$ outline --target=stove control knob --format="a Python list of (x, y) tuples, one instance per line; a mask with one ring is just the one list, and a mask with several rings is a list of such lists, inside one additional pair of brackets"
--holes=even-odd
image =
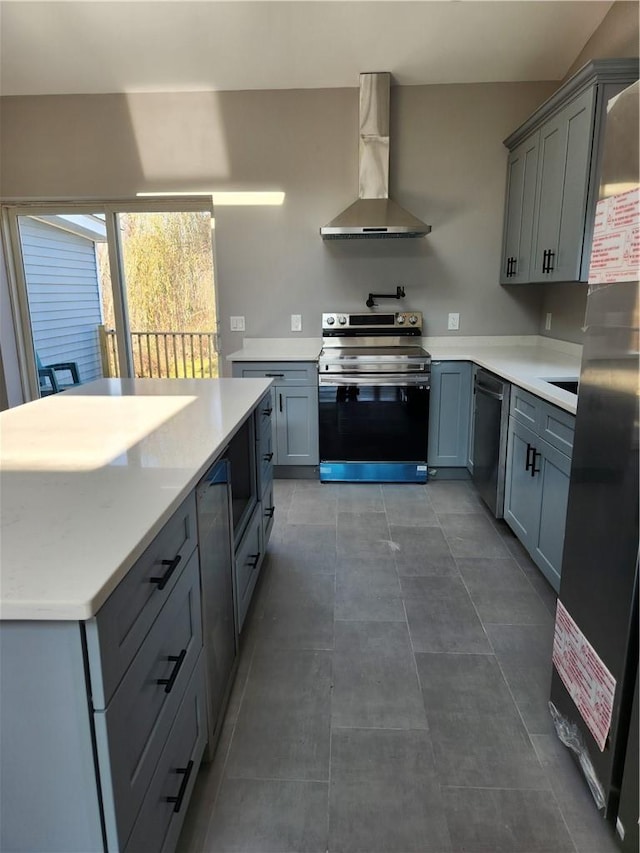
[(347, 319), (344, 315), (340, 315), (338, 318), (338, 321), (340, 325), (346, 325), (347, 321)]
[(411, 325), (415, 325), (417, 323), (417, 319), (416, 315), (411, 315), (409, 318), (409, 322)]
[(326, 321), (327, 325), (331, 326), (332, 325), (335, 323), (335, 319), (333, 316), (329, 316)]
[(403, 325), (405, 322), (405, 315), (403, 314), (399, 314), (397, 317), (397, 321), (398, 325)]

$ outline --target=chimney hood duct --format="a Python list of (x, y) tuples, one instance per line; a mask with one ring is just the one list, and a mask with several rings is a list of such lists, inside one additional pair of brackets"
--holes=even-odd
[(359, 144), (359, 198), (324, 227), (320, 227), (320, 234), (325, 239), (423, 237), (431, 231), (430, 227), (389, 198), (389, 120), (390, 72), (364, 73), (360, 75), (359, 108), (360, 139)]

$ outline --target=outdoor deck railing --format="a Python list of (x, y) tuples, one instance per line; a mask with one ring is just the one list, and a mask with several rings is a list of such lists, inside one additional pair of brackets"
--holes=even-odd
[[(218, 360), (216, 348), (216, 336), (214, 332), (185, 332), (169, 331), (137, 332), (131, 331), (131, 340), (134, 374), (136, 378), (213, 378), (218, 376)], [(99, 325), (99, 333), (103, 375), (107, 377), (119, 377), (120, 373), (115, 331)]]

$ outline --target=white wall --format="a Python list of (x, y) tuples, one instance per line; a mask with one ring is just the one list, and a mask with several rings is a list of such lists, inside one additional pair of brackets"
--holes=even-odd
[(538, 331), (541, 293), (531, 288), (501, 288), (498, 279), (507, 152), (501, 142), (557, 87), (549, 83), (393, 87), (392, 91), (391, 188), (398, 201), (433, 226), (432, 234), (422, 240), (322, 242), (317, 229), (355, 199), (357, 192), (358, 92), (352, 89), (4, 98), (0, 148), (2, 158), (1, 193), (6, 198), (127, 198), (139, 192), (221, 189), (259, 190), (276, 189), (287, 193), (284, 205), (278, 208), (221, 207), (215, 212), (223, 351), (228, 352), (240, 346), (242, 334), (229, 332), (229, 315), (245, 315), (247, 336), (289, 336), (290, 313), (303, 313), (303, 335), (318, 335), (323, 310), (363, 308), (368, 291), (385, 291), (404, 284), (407, 292), (406, 307), (424, 311), (428, 334), (446, 334), (446, 313), (457, 310), (461, 316), (460, 334), (530, 334)]

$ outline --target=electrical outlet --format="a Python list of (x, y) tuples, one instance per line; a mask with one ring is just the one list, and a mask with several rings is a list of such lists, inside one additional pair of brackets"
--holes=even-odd
[(448, 313), (448, 330), (459, 330), (459, 325), (460, 317), (459, 313)]
[(230, 331), (245, 331), (245, 316), (230, 316)]
[(550, 312), (546, 313), (545, 326), (545, 330), (549, 331), (551, 329), (552, 321), (552, 314), (553, 313)]
[(302, 314), (291, 314), (291, 331), (298, 332), (302, 331)]

